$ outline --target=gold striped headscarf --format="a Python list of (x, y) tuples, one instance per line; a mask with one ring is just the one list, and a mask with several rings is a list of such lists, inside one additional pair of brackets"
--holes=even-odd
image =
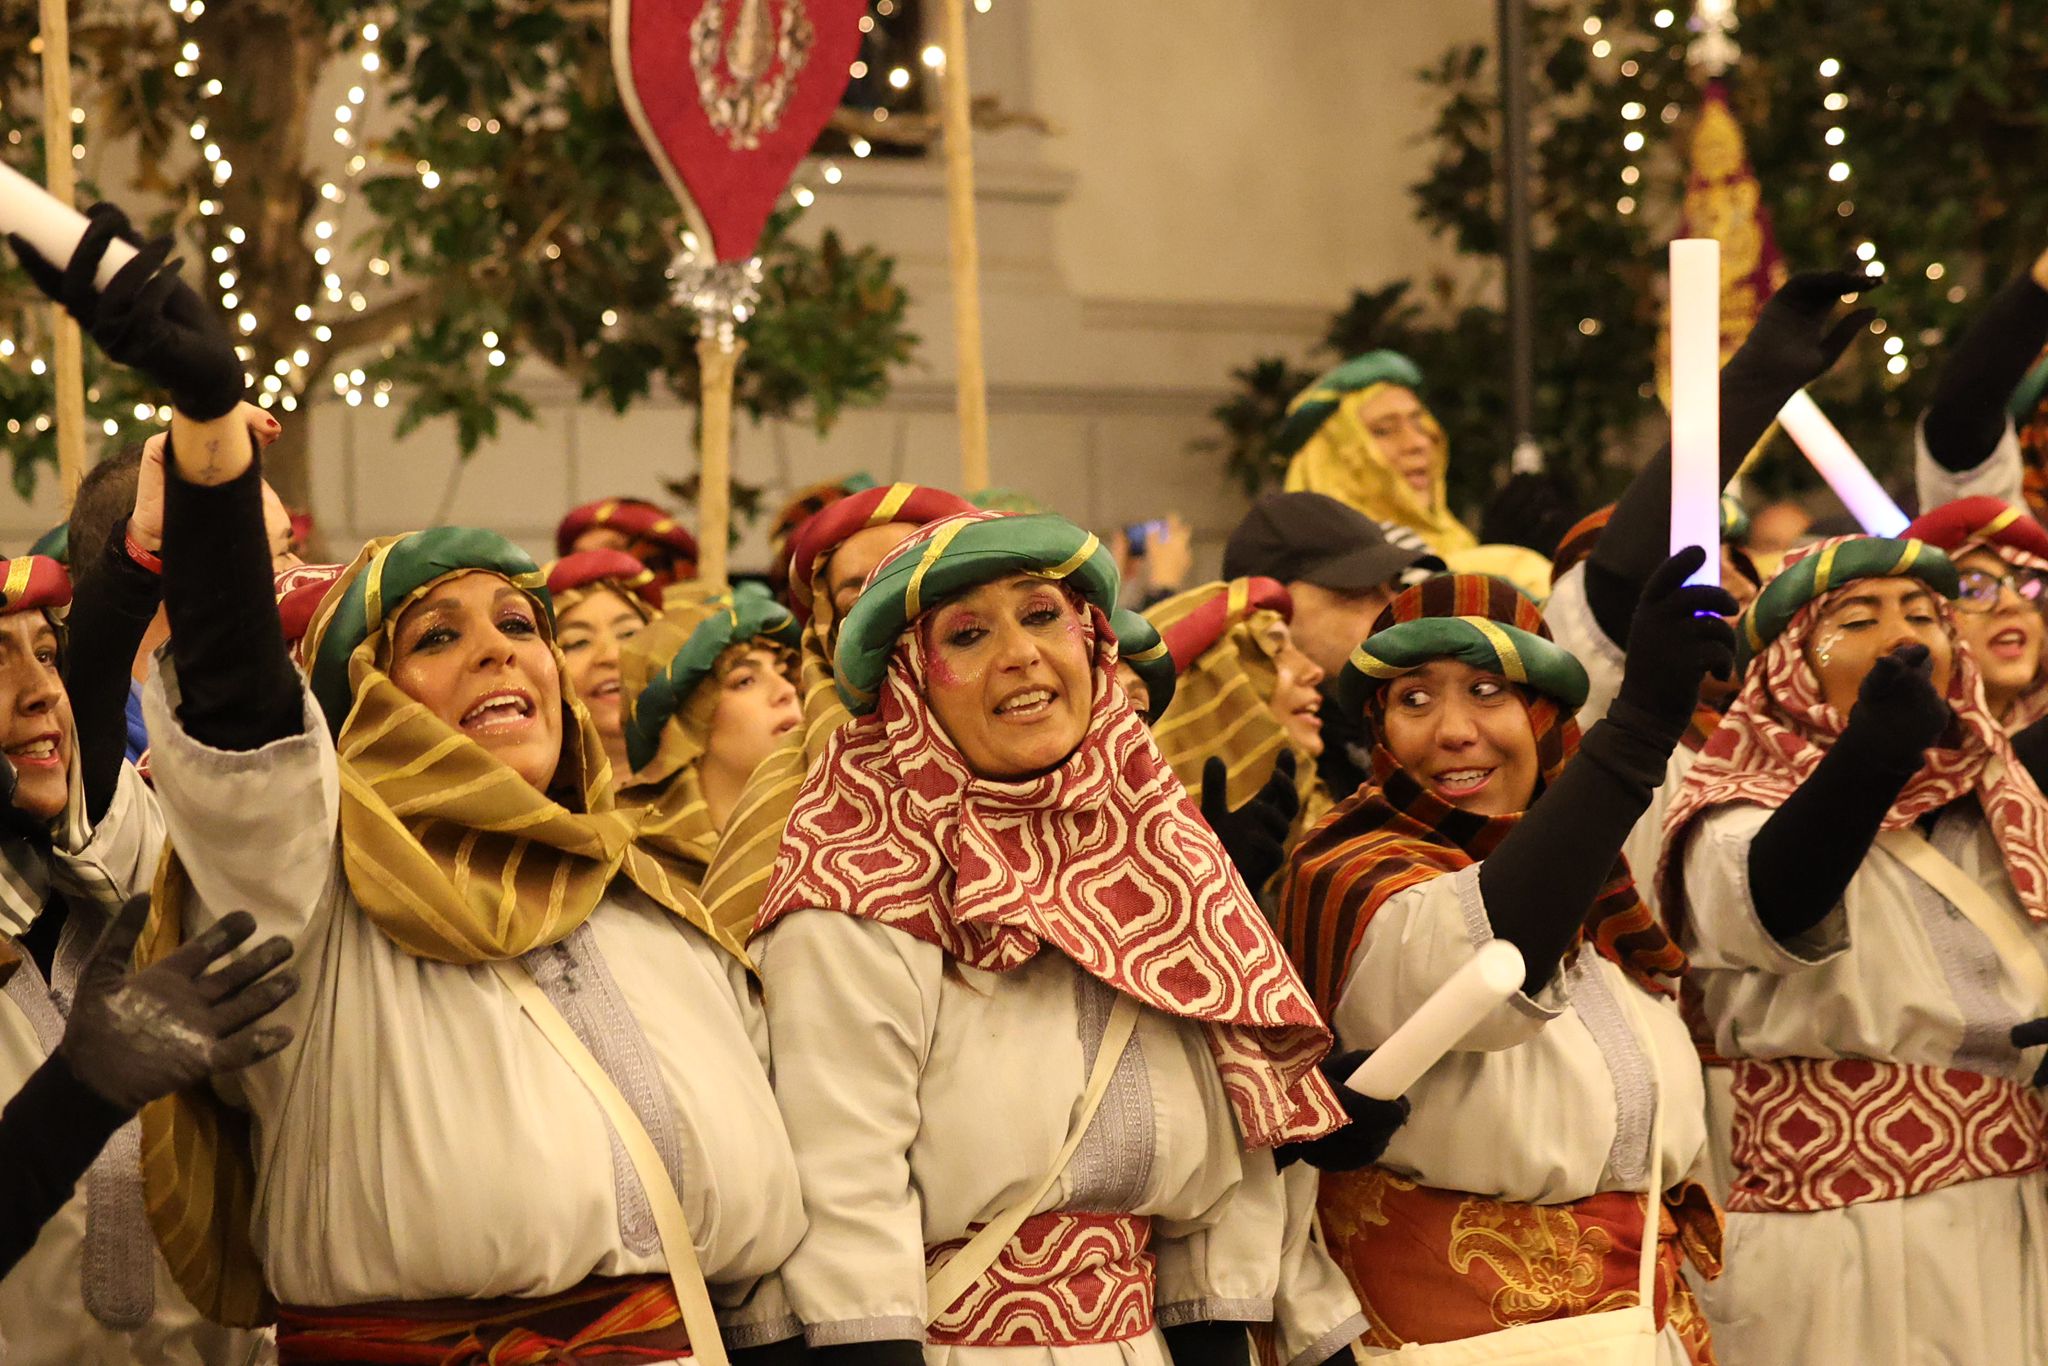
[(742, 585), (733, 593), (669, 607), (621, 649), (627, 750), (635, 772), (619, 793), (620, 805), (642, 811), (642, 841), (659, 852), (693, 891), (699, 889), (721, 839), (702, 786), (700, 763), (707, 750), (720, 695), (715, 675), (718, 660), (730, 647), (754, 645), (794, 653), (798, 642), (797, 624), (786, 608), (755, 585)]
[[(1203, 768), (1211, 756), (1225, 760), (1229, 804), (1233, 809), (1252, 799), (1271, 777), (1280, 752), (1288, 745), (1286, 730), (1269, 707), (1278, 685), (1277, 663), (1266, 646), (1272, 624), (1290, 619), (1292, 603), (1284, 586), (1272, 579), (1253, 577), (1198, 585), (1152, 606), (1145, 614), (1169, 646), (1178, 674), (1173, 701), (1153, 728), (1155, 743), (1188, 790), (1199, 802)], [(1296, 833), (1321, 816), (1332, 803), (1307, 755), (1297, 755), (1297, 791), (1303, 806)]]
[[(351, 893), (374, 924), (407, 952), (426, 959), (464, 965), (507, 959), (561, 940), (587, 919), (621, 872), (656, 902), (745, 963), (741, 941), (719, 931), (696, 898), (639, 841), (639, 816), (613, 808), (609, 765), (587, 710), (574, 698), (553, 639), (549, 599), (534, 561), (493, 533), (459, 527), (372, 540), (340, 577), (316, 615), (304, 642), (314, 692), (336, 737), (341, 784), (340, 853)], [(446, 578), (469, 572), (494, 573), (533, 595), (564, 686), (563, 784), (544, 794), (401, 690), (388, 674), (394, 623), (411, 601)], [(217, 1322), (243, 1327), (268, 1322), (275, 1314), (249, 1234), (255, 1187), (248, 1115), (228, 1108), (203, 1084), (153, 1103), (142, 1111), (146, 1203), (166, 1262), (189, 1301)], [(138, 955), (144, 965), (166, 956), (180, 941), (190, 882), (172, 851), (166, 857)]]
[(702, 897), (714, 921), (742, 939), (750, 934), (761, 905), (795, 798), (811, 767), (821, 758), (832, 735), (852, 719), (837, 692), (832, 665), (837, 623), (822, 572), (832, 552), (849, 537), (870, 527), (898, 523), (916, 526), (975, 509), (966, 500), (942, 490), (907, 483), (865, 489), (827, 505), (798, 529), (789, 569), (790, 605), (804, 622), (799, 646), (798, 685), (805, 719), (800, 731), (758, 766), (731, 815), (703, 884)]

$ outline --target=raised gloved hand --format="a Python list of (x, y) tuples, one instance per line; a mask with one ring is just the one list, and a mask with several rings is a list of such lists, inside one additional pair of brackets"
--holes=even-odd
[(1890, 770), (1902, 772), (1918, 771), (1926, 750), (1938, 740), (1952, 721), (1952, 709), (1933, 684), (1930, 651), (1924, 644), (1908, 644), (1876, 659), (1859, 687), (1858, 699), (1851, 710), (1841, 744), (1853, 746)]
[(1669, 558), (1647, 579), (1629, 628), (1627, 660), (1618, 696), (1669, 728), (1674, 737), (1683, 731), (1697, 705), (1701, 681), (1708, 673), (1726, 680), (1733, 672), (1735, 644), (1733, 629), (1724, 618), (1736, 614), (1737, 602), (1722, 588), (1706, 585), (1688, 586), (1684, 581), (1705, 563), (1705, 549), (1690, 545)]
[(204, 423), (225, 416), (242, 399), (246, 373), (220, 311), (208, 306), (178, 275), (178, 263), (169, 259), (172, 243), (168, 237), (151, 241), (100, 290), (93, 281), (107, 247), (113, 239), (136, 240), (127, 220), (116, 207), (102, 204), (89, 211), (89, 226), (71, 260), (60, 270), (16, 234), (7, 238), (25, 270), (43, 292), (67, 309), (110, 360), (142, 372), (170, 393), (174, 406), (187, 417)]
[(1233, 810), (1228, 805), (1226, 764), (1219, 756), (1208, 759), (1203, 768), (1200, 803), (1201, 812), (1248, 888), (1256, 895), (1285, 861), (1285, 839), (1301, 805), (1295, 788), (1296, 762), (1293, 751), (1282, 749), (1270, 780), (1244, 805)]
[[(2014, 1046), (2022, 1049), (2048, 1044), (2048, 1016), (2014, 1026), (2010, 1036)], [(2035, 1087), (2048, 1087), (2048, 1057), (2044, 1057), (2032, 1080)]]
[(1371, 1054), (1367, 1050), (1326, 1056), (1319, 1068), (1333, 1087), (1351, 1123), (1321, 1138), (1279, 1145), (1275, 1150), (1276, 1164), (1282, 1168), (1299, 1159), (1323, 1171), (1352, 1171), (1377, 1163), (1396, 1132), (1410, 1115), (1410, 1102), (1404, 1097), (1387, 1102), (1346, 1088), (1344, 1083)]
[(1861, 330), (1876, 316), (1875, 308), (1859, 307), (1838, 318), (1835, 307), (1849, 294), (1861, 295), (1879, 286), (1881, 279), (1856, 270), (1804, 271), (1791, 277), (1766, 303), (1749, 335), (1727, 363), (1723, 386), (1732, 380), (1739, 386), (1768, 385), (1784, 398), (1829, 371)]
[(257, 1023), (297, 992), (296, 975), (276, 970), (292, 953), (288, 940), (275, 936), (214, 971), (207, 970), (254, 933), (254, 917), (236, 911), (150, 967), (131, 973), (128, 964), (150, 909), (147, 896), (131, 899), (102, 935), (81, 975), (59, 1051), (77, 1077), (110, 1103), (132, 1110), (213, 1074), (243, 1068), (283, 1050), (293, 1036), (287, 1025)]

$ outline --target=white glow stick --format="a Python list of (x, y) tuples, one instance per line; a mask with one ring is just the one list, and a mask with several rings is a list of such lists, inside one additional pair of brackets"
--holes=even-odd
[(1716, 239), (1675, 239), (1669, 246), (1670, 334), (1672, 448), (1669, 546), (1673, 555), (1691, 545), (1705, 548), (1705, 563), (1687, 582), (1717, 586), (1720, 580), (1720, 501), (1718, 375), (1720, 364), (1720, 245)]
[(1865, 531), (1873, 536), (1898, 537), (1911, 521), (1890, 497), (1806, 390), (1801, 389), (1786, 402), (1778, 415), (1779, 423)]
[(1526, 972), (1523, 956), (1513, 944), (1495, 938), (1479, 948), (1472, 959), (1458, 970), (1345, 1081), (1348, 1089), (1387, 1101), (1406, 1093), (1425, 1072), (1461, 1042), (1479, 1022), (1521, 988)]
[[(89, 222), (85, 216), (48, 193), (44, 188), (0, 161), (0, 230), (20, 235), (46, 259), (60, 270), (70, 261)], [(96, 275), (96, 284), (103, 290), (117, 271), (136, 256), (135, 248), (118, 239), (109, 241)]]

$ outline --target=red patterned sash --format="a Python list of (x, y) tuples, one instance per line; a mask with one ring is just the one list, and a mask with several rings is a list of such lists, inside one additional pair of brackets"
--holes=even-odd
[(1733, 1092), (1737, 1110), (1731, 1151), (1736, 1173), (1729, 1199), (1730, 1212), (1808, 1212), (1911, 1196), (1970, 1181), (2027, 1173), (2048, 1165), (2048, 1114), (2034, 1091), (2015, 1082), (1960, 1070), (1860, 1060), (1785, 1059), (1735, 1061)]
[[(1558, 1205), (1523, 1204), (1428, 1187), (1376, 1167), (1352, 1173), (1323, 1173), (1318, 1202), (1321, 1224), (1330, 1252), (1357, 1292), (1367, 1320), (1366, 1346), (1387, 1349), (1460, 1340), (1508, 1328), (1628, 1307), (1636, 1303), (1645, 1197), (1616, 1192)], [(1680, 1267), (1688, 1258), (1710, 1278), (1720, 1273), (1720, 1215), (1704, 1190), (1690, 1181), (1668, 1193), (1660, 1216), (1655, 1308), (1658, 1324), (1674, 1326), (1694, 1366), (1710, 1366), (1714, 1359), (1705, 1320)]]
[[(1149, 1333), (1154, 1325), (1155, 1258), (1148, 1252), (1151, 1219), (1135, 1215), (1052, 1212), (1028, 1218), (989, 1270), (928, 1326), (928, 1343), (953, 1346), (1070, 1346), (1121, 1341)], [(935, 1270), (967, 1243), (959, 1238), (927, 1248), (927, 1270)]]
[(663, 1275), (589, 1279), (569, 1291), (548, 1297), (367, 1303), (342, 1307), (280, 1306), (277, 1329), (279, 1366), (299, 1366), (303, 1363), (368, 1363), (415, 1366), (535, 1366), (566, 1361), (602, 1366), (645, 1366), (691, 1355), (671, 1279)]

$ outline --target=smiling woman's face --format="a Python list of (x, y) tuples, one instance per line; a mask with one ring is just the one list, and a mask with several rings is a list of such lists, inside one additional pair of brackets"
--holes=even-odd
[(1389, 751), (1409, 774), (1450, 805), (1484, 816), (1508, 815), (1528, 809), (1541, 773), (1533, 725), (1522, 692), (1501, 676), (1452, 659), (1439, 659), (1393, 680), (1387, 687), (1383, 739)]
[(995, 780), (1017, 779), (1055, 767), (1073, 752), (1085, 734), (1093, 701), (1092, 659), (1079, 611), (1061, 586), (1025, 574), (982, 585), (933, 609), (922, 621), (928, 664), (927, 697), (941, 725), (977, 776)]
[(1318, 688), (1325, 676), (1321, 668), (1294, 644), (1287, 622), (1276, 620), (1267, 627), (1261, 643), (1275, 662), (1277, 678), (1269, 709), (1286, 731), (1290, 744), (1298, 753), (1313, 758), (1321, 755), (1324, 748), (1320, 710), (1322, 698)]
[(405, 609), (395, 624), (393, 657), (389, 674), (402, 691), (502, 761), (537, 789), (547, 790), (559, 765), (562, 743), (561, 679), (533, 599), (499, 575), (479, 571), (455, 575), (437, 584)]
[(613, 763), (615, 777), (622, 779), (628, 772), (623, 733), (621, 647), (644, 627), (643, 616), (625, 597), (610, 589), (593, 589), (558, 614), (557, 639), (576, 696), (584, 703)]
[(1941, 695), (1947, 695), (1953, 660), (1951, 639), (1942, 622), (1934, 593), (1917, 579), (1909, 577), (1878, 577), (1858, 580), (1844, 587), (1818, 618), (1803, 650), (1821, 685), (1824, 700), (1846, 719), (1856, 703), (1861, 683), (1879, 657), (1905, 645), (1920, 644), (1929, 647), (1932, 685)]

